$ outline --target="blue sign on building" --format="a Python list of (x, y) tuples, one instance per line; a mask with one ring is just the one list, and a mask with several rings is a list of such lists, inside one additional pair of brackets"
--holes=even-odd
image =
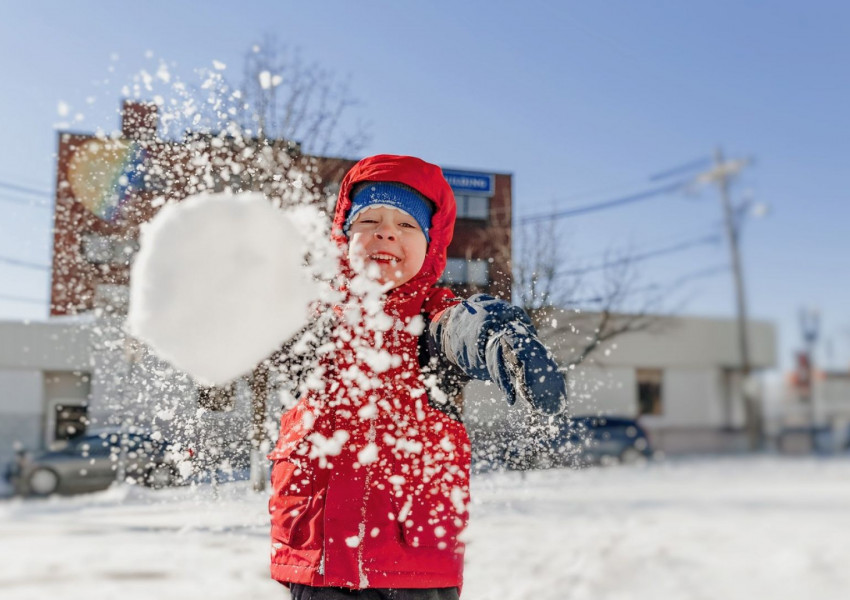
[(476, 194), (492, 196), (494, 192), (494, 178), (492, 174), (449, 170), (443, 170), (443, 174), (451, 187), (456, 192), (470, 194)]

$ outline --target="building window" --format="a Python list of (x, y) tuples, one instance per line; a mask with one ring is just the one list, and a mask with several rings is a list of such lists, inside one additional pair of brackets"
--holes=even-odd
[(455, 195), (457, 207), (457, 217), (461, 218), (486, 221), (489, 217), (489, 198), (485, 196), (469, 195)]
[(636, 374), (638, 398), (638, 415), (662, 415), (662, 370), (658, 369), (638, 369)]
[(134, 240), (92, 234), (84, 236), (82, 240), (82, 247), (83, 255), (89, 263), (98, 264), (129, 265), (139, 248), (139, 243)]
[(456, 258), (448, 258), (446, 268), (440, 280), (442, 283), (451, 284), (462, 284), (480, 286), (487, 286), (489, 283), (489, 263), (487, 260)]
[(95, 307), (104, 309), (109, 313), (115, 313), (124, 314), (128, 311), (130, 290), (128, 285), (106, 284), (96, 284), (95, 288), (94, 301)]
[(112, 254), (112, 247), (110, 239), (106, 237), (95, 235), (84, 236), (82, 241), (83, 245), (83, 253), (87, 261), (93, 264), (107, 264), (111, 262)]
[(88, 423), (87, 414), (87, 406), (80, 404), (56, 404), (55, 412), (54, 440), (70, 440), (82, 436), (86, 431), (86, 427)]

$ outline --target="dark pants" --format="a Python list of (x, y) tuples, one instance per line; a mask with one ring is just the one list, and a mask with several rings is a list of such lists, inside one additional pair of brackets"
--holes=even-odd
[(457, 587), (421, 589), (411, 588), (348, 590), (344, 588), (324, 587), (314, 587), (292, 583), (289, 584), (292, 600), (349, 600), (353, 599), (362, 600), (459, 600)]

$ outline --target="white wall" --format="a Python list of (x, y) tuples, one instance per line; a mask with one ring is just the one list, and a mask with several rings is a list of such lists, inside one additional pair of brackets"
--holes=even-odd
[(40, 447), (43, 418), (43, 400), (44, 392), (43, 379), (41, 371), (29, 369), (0, 369), (0, 468), (14, 457), (15, 446), (19, 444), (28, 448)]
[[(648, 426), (661, 427), (722, 427), (726, 425), (722, 399), (724, 392), (721, 372), (717, 368), (704, 367), (700, 368), (672, 368), (663, 370), (662, 391), (662, 415), (645, 415), (641, 418)], [(638, 412), (636, 373), (634, 368), (624, 367), (588, 367), (577, 371), (569, 377), (571, 400), (571, 411), (575, 414), (606, 414), (636, 417)], [(473, 411), (484, 420), (504, 421), (508, 418), (510, 409), (495, 386), (472, 381), (466, 388), (465, 396), (466, 412)]]
[(850, 419), (850, 377), (827, 376), (826, 378), (816, 381), (814, 390), (817, 414), (819, 422), (826, 422), (837, 419), (846, 420)]
[(0, 321), (0, 368), (51, 370), (63, 371), (88, 370), (90, 366), (92, 329), (89, 320), (56, 319), (43, 322), (28, 322)]
[[(636, 416), (637, 410), (635, 370), (626, 367), (606, 369), (590, 367), (570, 373), (568, 380), (570, 395), (570, 411), (577, 415), (595, 415), (600, 413), (627, 416)], [(528, 409), (521, 401), (511, 407), (495, 385), (480, 381), (471, 381), (466, 387), (464, 393), (464, 412), (467, 423), (471, 426), (481, 426), (487, 429), (498, 429), (521, 418)]]
[(93, 361), (95, 365), (91, 385), (91, 399), (89, 413), (95, 427), (113, 426), (128, 422), (144, 428), (156, 428), (167, 439), (186, 443), (195, 450), (207, 447), (229, 448), (228, 454), (244, 459), (251, 430), (251, 411), (250, 392), (244, 383), (239, 384), (233, 410), (217, 412), (199, 410), (196, 384), (191, 378), (145, 350), (143, 346), (126, 338), (121, 319), (102, 319), (98, 324), (98, 334), (93, 337)]
[(44, 375), (45, 371), (68, 373), (76, 371), (82, 372), (90, 370), (91, 352), (91, 319), (57, 319), (39, 322), (0, 321), (0, 463), (6, 463), (14, 454), (14, 446), (19, 443), (28, 448), (40, 448), (44, 446), (45, 423), (45, 404), (48, 398)]
[[(737, 367), (740, 363), (736, 321), (729, 319), (718, 319), (694, 317), (659, 317), (655, 318), (649, 329), (621, 335), (609, 342), (603, 343), (600, 349), (590, 357), (589, 362), (605, 366), (628, 366), (648, 368), (695, 367), (713, 366), (722, 367)], [(582, 347), (598, 322), (598, 316), (593, 313), (568, 314), (558, 320), (558, 329), (542, 331), (542, 335), (550, 348), (565, 364), (573, 354), (569, 349)], [(753, 368), (770, 368), (776, 365), (775, 327), (769, 322), (751, 321), (749, 325), (750, 360)]]
[(635, 369), (630, 367), (612, 366), (605, 368), (597, 366), (590, 366), (585, 368), (570, 371), (567, 378), (571, 395), (571, 412), (576, 415), (589, 414), (595, 415), (600, 413), (625, 416), (637, 416), (637, 393)]
[(671, 368), (663, 370), (662, 387), (662, 413), (658, 415), (644, 415), (641, 420), (648, 428), (669, 427), (724, 427), (723, 401), (724, 393), (720, 371), (714, 368), (704, 367), (702, 368)]
[[(645, 427), (655, 448), (670, 453), (708, 453), (746, 450), (746, 439), (742, 429), (736, 431), (727, 429), (731, 417), (731, 425), (740, 428), (744, 426), (743, 409), (740, 403), (737, 377), (726, 382), (726, 371), (716, 366), (663, 369), (662, 390), (662, 415), (642, 415), (639, 420)], [(571, 408), (573, 414), (606, 414), (631, 417), (637, 417), (638, 406), (637, 397), (636, 368), (619, 366), (606, 368), (588, 367), (574, 372), (570, 378)], [(473, 380), (465, 389), (465, 418), (468, 427), (493, 434), (515, 431), (529, 409), (520, 403), (510, 408), (495, 386)], [(727, 409), (726, 386), (731, 386), (733, 397)]]

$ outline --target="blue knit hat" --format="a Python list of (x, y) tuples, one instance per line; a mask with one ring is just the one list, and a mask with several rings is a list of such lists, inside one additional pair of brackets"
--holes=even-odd
[(351, 225), (359, 213), (367, 208), (379, 205), (383, 205), (398, 209), (410, 215), (417, 223), (425, 235), (426, 241), (430, 243), (429, 232), (431, 225), (432, 210), (424, 197), (418, 192), (409, 186), (394, 182), (368, 182), (353, 194), (351, 207), (342, 232), (347, 236)]

